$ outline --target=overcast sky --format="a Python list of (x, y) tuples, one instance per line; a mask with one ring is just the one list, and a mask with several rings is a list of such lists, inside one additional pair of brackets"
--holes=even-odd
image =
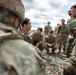
[(23, 0), (23, 1), (25, 8), (25, 17), (30, 19), (32, 24), (31, 23), (32, 27), (31, 30), (35, 30), (39, 27), (45, 28), (44, 27), (47, 23), (49, 20), (51, 23), (51, 25), (53, 29), (54, 29), (58, 22), (59, 24), (60, 22), (60, 21), (62, 18), (66, 20), (66, 22), (69, 17), (67, 13), (69, 9), (70, 11), (70, 7), (76, 3), (76, 0)]

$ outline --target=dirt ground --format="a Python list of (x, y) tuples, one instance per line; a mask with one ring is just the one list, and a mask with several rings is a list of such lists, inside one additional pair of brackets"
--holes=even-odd
[(63, 67), (64, 63), (64, 60), (66, 60), (66, 58), (65, 54), (62, 53), (63, 51), (60, 53), (59, 54), (57, 49), (54, 54), (51, 53), (51, 49), (49, 54), (44, 54), (46, 53), (45, 49), (43, 52), (43, 56), (44, 58), (47, 62), (49, 64), (46, 69), (47, 75), (63, 75), (63, 69), (64, 65)]

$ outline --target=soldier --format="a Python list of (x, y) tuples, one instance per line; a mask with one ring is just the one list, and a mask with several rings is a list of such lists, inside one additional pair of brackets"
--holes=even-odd
[[(58, 38), (58, 48), (60, 53), (61, 51), (62, 45), (63, 47), (63, 53), (65, 53), (67, 40), (68, 33), (68, 29), (65, 23), (65, 20), (63, 18), (61, 21), (62, 24), (58, 27), (58, 34), (57, 32)], [(65, 38), (65, 39), (64, 40), (64, 38)]]
[(18, 31), (18, 27), (19, 27), (22, 20), (24, 20), (24, 6), (21, 0), (0, 0), (0, 75), (2, 74), (5, 75), (43, 75), (47, 74), (45, 72), (45, 66), (43, 60), (38, 54), (37, 52), (32, 45), (28, 43), (24, 40), (24, 36)]
[(46, 36), (47, 35), (49, 30), (52, 30), (52, 27), (50, 26), (50, 22), (47, 22), (47, 24), (44, 28), (44, 32)]
[(29, 32), (31, 28), (31, 24), (30, 19), (26, 18), (25, 19), (22, 23), (22, 32), (25, 37), (25, 40), (30, 43), (31, 43), (31, 39), (28, 35), (28, 30)]
[[(69, 29), (68, 43), (67, 46), (66, 57), (68, 57), (69, 58), (71, 53), (72, 53), (71, 45), (74, 39), (73, 34)], [(68, 29), (71, 22), (74, 23), (71, 21), (75, 20), (76, 16), (75, 18), (76, 14), (76, 5), (72, 7), (71, 8), (70, 12), (71, 10), (71, 17), (69, 21), (68, 22)], [(73, 25), (72, 24), (72, 26), (73, 26)]]
[(36, 31), (37, 32), (35, 32), (31, 35), (32, 39), (32, 44), (38, 47), (39, 42), (42, 41), (43, 37), (41, 33), (43, 30), (40, 26)]
[(41, 51), (42, 53), (43, 49), (48, 48), (44, 45), (43, 36), (41, 33), (43, 29), (40, 27), (35, 31), (37, 32), (34, 32), (31, 36), (30, 35), (32, 44), (38, 48), (38, 50), (37, 50), (40, 56), (41, 56)]
[(70, 9), (68, 12), (69, 17), (70, 16), (71, 18), (72, 13)]
[(76, 75), (76, 5), (74, 5), (71, 7), (72, 15), (73, 19), (69, 22), (69, 30), (72, 32), (74, 39), (70, 46), (72, 47), (70, 48), (71, 50), (75, 49), (75, 54), (71, 55), (69, 59), (65, 62), (64, 67), (64, 72), (63, 70), (64, 75)]
[(54, 53), (56, 49), (56, 39), (53, 35), (53, 31), (51, 29), (48, 33), (48, 36), (45, 37), (45, 41), (47, 46), (47, 53), (49, 53), (49, 48), (52, 48), (52, 53)]
[[(69, 23), (72, 19), (72, 13), (70, 9), (68, 12), (68, 14), (70, 17), (67, 22), (67, 28), (69, 24)], [(71, 34), (71, 32), (68, 33)]]
[(57, 32), (58, 34), (58, 28), (60, 25), (58, 22), (57, 25), (55, 28), (55, 32), (56, 42), (57, 47), (58, 45), (58, 37)]
[(58, 23), (57, 22), (57, 26), (55, 28), (55, 36), (57, 36), (58, 27), (61, 25)]

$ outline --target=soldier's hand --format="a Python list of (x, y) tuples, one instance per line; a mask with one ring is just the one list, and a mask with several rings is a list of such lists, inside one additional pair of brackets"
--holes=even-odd
[(54, 46), (52, 45), (54, 44), (49, 44), (50, 47)]
[(38, 54), (41, 54), (41, 52), (38, 48), (37, 50)]
[(36, 47), (39, 47), (39, 43), (38, 44), (37, 42)]

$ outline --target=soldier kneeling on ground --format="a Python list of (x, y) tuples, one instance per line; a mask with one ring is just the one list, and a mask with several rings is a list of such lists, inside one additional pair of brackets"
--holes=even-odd
[(53, 50), (50, 52), (54, 53), (57, 48), (56, 47), (56, 39), (53, 35), (53, 31), (51, 29), (48, 33), (48, 35), (47, 35), (44, 37), (42, 37), (46, 40), (40, 42), (39, 46), (38, 47), (42, 52), (45, 48), (46, 52), (47, 55), (49, 52), (49, 48), (51, 48)]
[(56, 39), (53, 35), (53, 31), (51, 29), (48, 33), (48, 36), (45, 37), (45, 41), (47, 46), (47, 50), (46, 50), (48, 54), (49, 52), (49, 48), (52, 48), (51, 52), (54, 53), (57, 48), (56, 47)]

